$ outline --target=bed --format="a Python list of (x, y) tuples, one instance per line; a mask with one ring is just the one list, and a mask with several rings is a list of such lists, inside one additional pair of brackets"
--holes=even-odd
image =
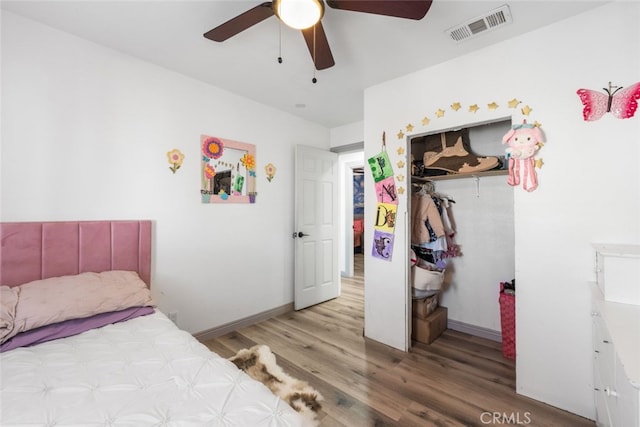
[(302, 416), (268, 390), (263, 384), (252, 379), (229, 361), (212, 352), (188, 333), (179, 329), (162, 313), (154, 307), (149, 290), (151, 282), (151, 247), (152, 223), (148, 221), (63, 221), (59, 222), (7, 222), (0, 224), (0, 275), (2, 316), (0, 323), (3, 350), (0, 354), (0, 426), (302, 426), (308, 423)]

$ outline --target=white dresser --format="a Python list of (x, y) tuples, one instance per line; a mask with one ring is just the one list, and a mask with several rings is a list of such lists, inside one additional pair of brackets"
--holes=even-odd
[(596, 281), (592, 286), (593, 351), (594, 371), (594, 389), (597, 425), (611, 427), (640, 427), (640, 245), (594, 244)]
[(592, 286), (593, 351), (594, 369), (594, 388), (597, 425), (611, 427), (640, 427), (640, 245), (594, 244), (596, 281)]
[(592, 286), (593, 300), (593, 309), (592, 313), (593, 323), (594, 387), (596, 410), (596, 422), (598, 426), (621, 427), (640, 427), (640, 306), (606, 301), (601, 291), (594, 282)]

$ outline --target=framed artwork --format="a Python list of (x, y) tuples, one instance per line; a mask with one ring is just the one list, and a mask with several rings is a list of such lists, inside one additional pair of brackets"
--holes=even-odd
[(255, 190), (255, 168), (256, 164), (255, 159), (256, 152), (255, 145), (202, 134), (200, 139), (201, 155), (201, 191), (202, 203), (255, 203), (255, 198), (257, 194)]

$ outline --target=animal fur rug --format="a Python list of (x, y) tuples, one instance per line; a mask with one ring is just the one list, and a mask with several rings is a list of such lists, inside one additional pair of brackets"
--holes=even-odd
[(288, 403), (294, 409), (300, 413), (311, 422), (311, 425), (317, 425), (317, 413), (321, 408), (320, 401), (324, 399), (321, 394), (305, 382), (292, 377), (285, 373), (276, 363), (276, 358), (267, 345), (257, 345), (248, 349), (241, 350), (229, 360), (254, 379), (261, 382), (275, 394)]

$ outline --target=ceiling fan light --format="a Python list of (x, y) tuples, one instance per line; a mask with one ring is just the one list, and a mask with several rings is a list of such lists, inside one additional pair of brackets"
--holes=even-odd
[(322, 0), (273, 0), (274, 11), (277, 17), (288, 26), (297, 29), (306, 29), (316, 24), (322, 18), (324, 11), (324, 5)]

